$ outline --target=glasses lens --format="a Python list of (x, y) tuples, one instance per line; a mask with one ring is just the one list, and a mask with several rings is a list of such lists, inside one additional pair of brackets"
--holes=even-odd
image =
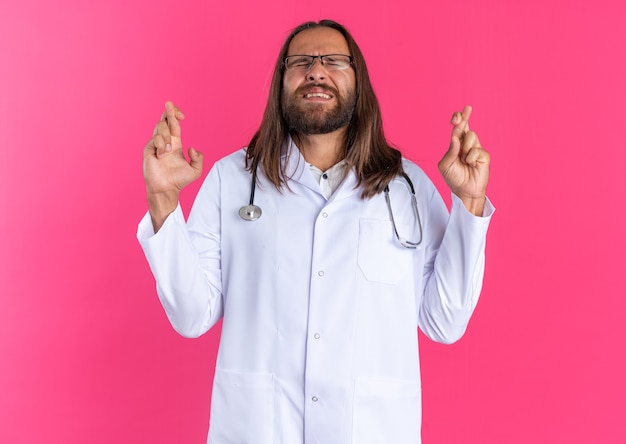
[(330, 55), (322, 56), (324, 66), (328, 69), (333, 70), (341, 70), (345, 69), (350, 66), (351, 59), (349, 56), (343, 55), (338, 55), (332, 54), (334, 55)]
[(285, 58), (285, 65), (287, 69), (308, 69), (311, 65), (314, 59), (312, 56), (300, 55), (296, 55), (294, 56), (290, 56)]

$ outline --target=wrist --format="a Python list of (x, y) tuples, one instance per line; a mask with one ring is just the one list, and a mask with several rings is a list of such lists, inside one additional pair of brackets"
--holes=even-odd
[(467, 211), (476, 216), (482, 216), (484, 212), (485, 204), (486, 200), (485, 196), (479, 197), (459, 197), (467, 210)]
[(167, 218), (178, 206), (178, 202), (179, 192), (152, 193), (148, 192), (148, 204), (149, 210), (155, 234), (160, 229)]

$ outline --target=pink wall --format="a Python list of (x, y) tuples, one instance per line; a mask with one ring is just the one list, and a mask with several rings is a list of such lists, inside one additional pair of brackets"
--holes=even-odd
[[(357, 0), (292, 2), (130, 1), (87, 2), (78, 0), (5, 2), (0, 19), (0, 132), (3, 141), (0, 164), (0, 443), (203, 443), (206, 437), (210, 389), (218, 331), (194, 341), (181, 338), (171, 329), (157, 300), (153, 280), (134, 236), (137, 222), (146, 209), (140, 154), (166, 99), (175, 100), (186, 113), (184, 142), (205, 152), (208, 163), (246, 143), (258, 123), (266, 97), (273, 60), (289, 28), (306, 19), (334, 18), (347, 24), (363, 48), (383, 110), (388, 136), (411, 158), (418, 161), (444, 190), (435, 167), (447, 144), (450, 112), (469, 102), (474, 106), (473, 125), (494, 159), (489, 193), (498, 208), (489, 237), (487, 274), (482, 299), (465, 339), (450, 348), (423, 341), (424, 443), (625, 443), (626, 306), (624, 213), (626, 68), (623, 30), (626, 25), (625, 1), (531, 1), (520, 2), (461, 0), (422, 3), (411, 0), (366, 4)], [(198, 183), (185, 193), (183, 205), (188, 210)]]

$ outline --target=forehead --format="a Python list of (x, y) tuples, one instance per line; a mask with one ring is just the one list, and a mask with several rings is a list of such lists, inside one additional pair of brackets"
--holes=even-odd
[(332, 28), (326, 27), (317, 27), (302, 31), (295, 36), (290, 43), (288, 50), (288, 55), (297, 54), (324, 55), (323, 54), (349, 54), (349, 50), (347, 42), (343, 35), (338, 31)]

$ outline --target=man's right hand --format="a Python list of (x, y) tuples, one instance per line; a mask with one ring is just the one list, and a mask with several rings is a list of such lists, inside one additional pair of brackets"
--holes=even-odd
[(189, 161), (185, 158), (182, 146), (180, 121), (185, 118), (183, 114), (173, 103), (168, 101), (165, 105), (165, 112), (155, 128), (153, 136), (144, 148), (143, 161), (143, 171), (146, 184), (149, 209), (155, 233), (160, 229), (167, 216), (175, 210), (178, 203), (180, 191), (188, 184), (200, 177), (202, 171), (203, 155), (191, 147), (188, 151)]

